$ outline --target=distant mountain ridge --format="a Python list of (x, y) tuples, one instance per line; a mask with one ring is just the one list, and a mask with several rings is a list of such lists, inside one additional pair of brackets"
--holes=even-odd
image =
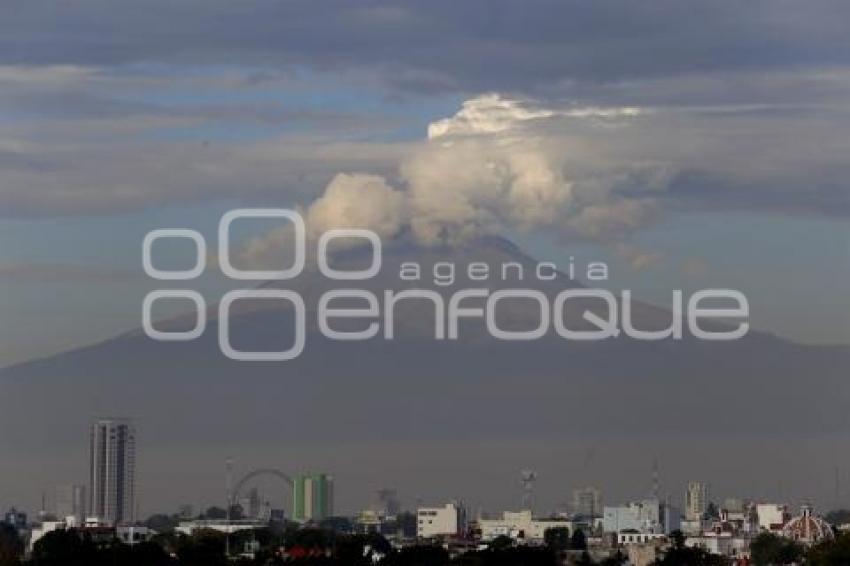
[[(214, 315), (202, 339), (185, 343), (156, 343), (138, 330), (92, 346), (0, 370), (0, 442), (6, 459), (44, 458), (43, 466), (63, 469), (63, 446), (78, 446), (89, 418), (105, 413), (139, 418), (148, 457), (179, 476), (204, 462), (218, 462), (234, 451), (265, 455), (264, 466), (335, 465), (338, 473), (356, 475), (364, 461), (385, 462), (391, 455), (411, 466), (460, 466), (470, 455), (456, 452), (460, 440), (479, 449), (488, 466), (518, 468), (533, 446), (546, 446), (558, 463), (558, 446), (593, 439), (603, 443), (610, 459), (629, 456), (643, 443), (652, 443), (662, 455), (674, 438), (697, 437), (706, 450), (729, 450), (729, 444), (758, 447), (779, 439), (797, 455), (811, 450), (802, 438), (848, 434), (848, 425), (850, 348), (805, 346), (756, 332), (734, 342), (608, 340), (599, 342), (568, 342), (554, 335), (530, 342), (501, 342), (483, 334), (480, 319), (464, 324), (459, 341), (434, 340), (430, 310), (416, 304), (399, 311), (401, 323), (395, 339), (332, 343), (310, 326), (304, 353), (292, 362), (242, 363), (226, 359), (218, 350)], [(371, 290), (400, 289), (405, 284), (392, 272), (405, 260), (428, 266), (438, 261), (535, 264), (534, 260), (504, 239), (486, 239), (455, 248), (387, 247), (381, 275), (350, 285)], [(233, 313), (233, 334), (244, 347), (276, 349), (291, 338), (285, 326), (286, 312), (257, 306)], [(265, 287), (284, 287), (302, 292), (308, 305), (334, 284), (316, 273), (308, 273), (293, 282), (265, 283)], [(634, 316), (642, 328), (669, 325), (669, 312), (637, 303)], [(526, 279), (521, 285), (552, 293), (579, 282)], [(524, 325), (537, 314), (520, 307), (508, 312), (508, 324)], [(363, 259), (357, 251), (339, 255), (337, 267), (350, 267)], [(489, 289), (513, 286), (514, 282), (489, 281)], [(434, 462), (436, 446), (443, 446), (444, 460)], [(429, 483), (427, 472), (409, 481)], [(359, 447), (354, 456), (346, 450), (353, 443)], [(337, 462), (333, 454), (349, 454)]]

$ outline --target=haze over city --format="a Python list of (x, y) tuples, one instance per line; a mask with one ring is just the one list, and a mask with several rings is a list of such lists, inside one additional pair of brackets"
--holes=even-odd
[[(228, 460), (239, 474), (258, 468), (332, 475), (336, 511), (355, 515), (383, 488), (393, 488), (407, 508), (462, 499), (469, 510), (520, 509), (522, 502), (521, 470), (535, 470), (536, 513), (557, 513), (574, 490), (595, 485), (612, 504), (661, 495), (682, 508), (688, 481), (707, 482), (716, 495), (832, 510), (850, 506), (850, 473), (847, 366), (850, 361), (850, 317), (846, 297), (850, 273), (850, 135), (850, 6), (837, 2), (658, 2), (465, 3), (154, 2), (116, 7), (88, 0), (71, 4), (0, 2), (0, 478), (0, 504), (38, 513), (44, 494), (63, 484), (90, 484), (90, 427), (97, 419), (126, 418), (136, 425), (134, 513), (176, 512), (179, 505), (222, 506)], [(395, 334), (356, 342), (330, 341), (316, 314), (323, 293), (352, 286), (375, 295), (385, 313), (384, 293), (422, 287), (446, 301), (459, 289), (530, 289), (552, 303), (559, 292), (583, 288), (632, 293), (636, 325), (657, 330), (669, 326), (675, 289), (687, 299), (701, 289), (733, 289), (746, 299), (748, 332), (740, 339), (708, 344), (687, 333), (684, 340), (565, 342), (551, 328), (538, 339), (514, 343), (496, 339), (480, 320), (464, 320), (458, 340), (434, 339), (439, 313), (428, 303), (404, 303), (395, 316)], [(233, 289), (291, 290), (306, 301), (305, 352), (286, 362), (239, 362), (221, 353), (219, 300)], [(306, 267), (297, 278), (237, 280), (222, 265), (219, 223), (233, 209), (289, 209), (304, 218)], [(233, 222), (227, 256), (239, 270), (278, 270), (293, 261), (293, 227), (277, 217)], [(382, 270), (362, 282), (332, 281), (316, 263), (322, 235), (339, 227), (369, 230), (382, 242)], [(196, 340), (159, 342), (142, 326), (146, 295), (156, 289), (199, 292), (205, 319)], [(234, 306), (227, 322), (235, 349), (273, 351), (293, 341), (292, 310), (265, 303)], [(157, 228), (193, 230), (199, 239), (163, 238), (149, 249), (157, 269), (174, 272), (204, 264), (196, 278), (155, 280), (143, 266), (144, 237)], [(156, 328), (179, 332), (198, 315), (185, 299), (157, 301), (151, 313)], [(540, 313), (533, 302), (517, 302), (503, 313), (506, 328), (532, 328)], [(337, 269), (364, 269), (364, 247), (346, 243), (331, 251)], [(422, 268), (420, 280), (403, 277), (410, 263)], [(470, 264), (487, 266), (487, 278), (471, 277)], [(593, 266), (605, 265), (606, 277), (592, 278)]]

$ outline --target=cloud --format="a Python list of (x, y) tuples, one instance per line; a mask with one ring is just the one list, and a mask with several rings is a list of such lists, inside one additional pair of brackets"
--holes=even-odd
[(429, 142), (401, 165), (401, 174), (409, 188), (414, 233), (424, 242), (446, 241), (481, 233), (509, 230), (539, 230), (570, 231), (600, 240), (617, 231), (636, 228), (647, 218), (648, 198), (633, 199), (614, 194), (613, 189), (623, 173), (596, 170), (589, 179), (569, 166), (574, 122), (600, 119), (626, 121), (643, 113), (639, 108), (548, 108), (532, 102), (512, 99), (490, 93), (466, 101), (454, 116), (434, 122), (428, 128)]
[(471, 134), (489, 134), (503, 132), (514, 128), (518, 123), (539, 118), (551, 117), (553, 112), (546, 109), (531, 109), (517, 101), (504, 98), (496, 93), (489, 93), (463, 102), (461, 110), (451, 117), (435, 121), (428, 126), (428, 138), (432, 140), (442, 137)]
[(28, 86), (37, 85), (79, 84), (86, 80), (90, 80), (97, 72), (97, 68), (74, 65), (6, 65), (0, 64), (0, 84), (7, 88), (22, 85)]
[(644, 250), (635, 246), (623, 243), (619, 243), (615, 248), (616, 253), (622, 258), (636, 271), (641, 271), (649, 267), (662, 259), (662, 254), (655, 252)]
[(336, 141), (324, 138), (279, 137), (239, 143), (219, 140), (207, 143), (184, 141), (159, 142), (146, 140), (139, 134), (140, 139), (130, 145), (84, 142), (0, 140), (0, 214), (7, 217), (103, 214), (144, 209), (150, 207), (230, 199), (236, 202), (290, 204), (294, 199), (313, 197), (339, 170), (391, 171), (405, 151), (405, 144)]
[(433, 140), (443, 137), (484, 134), (494, 134), (509, 131), (524, 123), (559, 116), (586, 119), (615, 119), (639, 116), (646, 111), (636, 107), (604, 107), (590, 106), (556, 110), (532, 106), (528, 103), (503, 97), (497, 93), (488, 93), (463, 102), (461, 110), (451, 117), (435, 121), (428, 126), (428, 139)]
[(7, 279), (18, 279), (26, 281), (60, 281), (77, 280), (89, 282), (118, 281), (124, 281), (135, 280), (144, 282), (146, 277), (137, 270), (127, 269), (112, 269), (99, 266), (92, 266), (51, 263), (20, 263), (4, 264), (0, 263), (0, 278)]
[[(568, 150), (561, 133), (554, 135), (528, 127), (529, 123), (563, 117), (585, 119), (626, 119), (639, 115), (640, 111), (597, 108), (588, 111), (551, 109), (489, 93), (466, 101), (456, 115), (430, 124), (428, 140), (416, 146), (400, 161), (397, 188), (383, 176), (363, 173), (342, 173), (334, 177), (321, 196), (304, 211), (309, 236), (314, 238), (330, 228), (359, 227), (375, 230), (385, 241), (407, 232), (424, 245), (454, 243), (467, 238), (510, 230), (532, 231), (543, 230), (563, 235), (570, 234), (601, 241), (614, 241), (626, 231), (634, 230), (650, 219), (651, 199), (644, 196), (632, 198), (617, 194), (614, 190), (625, 174), (621, 171), (606, 173), (595, 171), (592, 179), (575, 181), (569, 177), (563, 154)], [(249, 241), (241, 252), (244, 262), (254, 265), (279, 257), (292, 234), (284, 227)]]
[(524, 2), (520, 4), (506, 0), (473, 0), (462, 3), (439, 1), (424, 3), (406, 2), (390, 8), (340, 0), (321, 5), (300, 1), (280, 3), (248, 0), (236, 6), (223, 0), (153, 1), (138, 6), (127, 5), (118, 10), (104, 10), (100, 0), (86, 0), (62, 5), (37, 0), (0, 6), (0, 64), (114, 66), (139, 64), (254, 65), (285, 69), (310, 68), (377, 78), (385, 85), (422, 92), (425, 88), (469, 92), (559, 91), (575, 82), (619, 82), (641, 77), (677, 76), (731, 71), (756, 72), (786, 66), (847, 64), (848, 54), (845, 48), (850, 16), (846, 3), (827, 0), (801, 3), (758, 0), (744, 4), (731, 0), (695, 5), (663, 0), (651, 9), (641, 3), (604, 1)]
[(401, 174), (408, 184), (414, 232), (424, 241), (453, 240), (460, 237), (512, 227), (528, 229), (554, 222), (558, 216), (558, 211), (568, 203), (571, 197), (571, 182), (566, 179), (556, 155), (551, 155), (535, 140), (488, 138), (459, 141), (450, 145), (428, 144), (401, 165)]
[[(635, 78), (616, 83), (572, 82), (558, 96), (492, 92), (467, 99), (455, 114), (430, 123), (426, 140), (411, 140), (411, 131), (420, 131), (432, 97), (388, 102), (386, 91), (379, 91), (381, 110), (353, 110), (343, 103), (286, 103), (289, 92), (325, 94), (331, 88), (313, 75), (307, 78), (282, 70), (263, 73), (261, 68), (219, 67), (189, 72), (185, 68), (16, 65), (0, 66), (0, 106), (7, 108), (0, 151), (0, 216), (111, 214), (159, 206), (227, 200), (248, 205), (290, 205), (316, 198), (337, 173), (363, 171), (384, 177), (388, 184), (410, 193), (408, 203), (420, 218), (415, 227), (422, 238), (447, 237), (507, 226), (533, 230), (550, 223), (578, 236), (596, 238), (620, 226), (621, 233), (638, 227), (662, 211), (745, 209), (787, 213), (850, 214), (845, 180), (850, 173), (847, 102), (850, 73), (841, 69), (781, 69), (731, 76), (725, 74)], [(370, 79), (343, 75), (351, 88)], [(202, 93), (201, 102), (183, 100), (187, 93)], [(269, 99), (271, 92), (281, 93), (281, 101)]]
[(314, 238), (330, 229), (367, 227), (383, 238), (392, 238), (399, 233), (407, 216), (405, 194), (389, 185), (383, 177), (369, 174), (346, 174), (342, 173), (335, 176), (326, 188), (324, 194), (310, 205), (306, 213), (306, 221), (310, 236)]

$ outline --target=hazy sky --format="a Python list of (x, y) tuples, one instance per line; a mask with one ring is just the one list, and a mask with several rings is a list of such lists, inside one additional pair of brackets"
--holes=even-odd
[[(426, 245), (440, 232), (459, 237), (486, 232), (509, 236), (532, 255), (560, 263), (605, 260), (613, 268), (609, 285), (663, 306), (675, 288), (730, 287), (746, 292), (754, 327), (805, 343), (850, 343), (850, 311), (846, 308), (850, 266), (850, 41), (850, 4), (841, 1), (617, 2), (401, 2), (153, 1), (129, 4), (90, 0), (62, 2), (0, 2), (0, 367), (98, 341), (139, 326), (141, 298), (153, 285), (141, 271), (141, 238), (154, 227), (185, 227), (200, 230), (212, 244), (218, 220), (227, 209), (246, 206), (303, 206), (313, 230), (356, 219), (390, 239), (407, 230)], [(274, 251), (274, 232), (258, 225), (238, 233), (252, 262)], [(618, 497), (645, 485), (646, 462), (632, 459)], [(213, 270), (195, 284), (214, 300), (228, 284)], [(480, 480), (480, 459), (462, 452), (459, 467), (472, 485)], [(820, 439), (786, 458), (836, 452), (834, 441)], [(334, 453), (317, 449), (318, 461), (333, 469), (351, 456), (344, 446)], [(162, 264), (183, 265), (191, 261), (183, 248), (160, 249)], [(816, 476), (799, 471), (794, 481), (816, 483), (833, 464), (823, 460)], [(786, 442), (775, 438), (761, 445), (763, 462), (785, 464), (767, 459)], [(549, 473), (582, 475), (581, 464), (557, 462)], [(527, 444), (524, 453), (545, 459), (551, 445)], [(515, 473), (504, 468), (490, 486), (493, 493)], [(423, 444), (422, 453), (439, 458), (441, 447)], [(215, 447), (207, 465), (218, 466), (223, 453)], [(192, 478), (194, 459), (180, 471)], [(587, 449), (578, 440), (570, 454)]]
[(521, 136), (544, 136), (566, 181), (595, 200), (594, 191), (604, 191), (605, 206), (650, 205), (646, 213), (613, 227), (594, 215), (592, 229), (562, 230), (560, 219), (500, 226), (538, 257), (563, 261), (571, 255), (609, 260), (615, 268), (613, 286), (638, 288), (647, 299), (662, 303), (671, 288), (712, 282), (748, 291), (756, 326), (805, 342), (849, 342), (850, 324), (842, 305), (850, 268), (847, 185), (850, 112), (848, 6), (843, 2), (653, 3), (650, 7), (618, 2), (543, 2), (530, 6), (499, 2), (377, 4), (341, 2), (319, 7), (310, 2), (164, 2), (119, 8), (95, 0), (65, 5), (34, 1), (0, 6), (0, 317), (0, 364), (5, 365), (109, 336), (138, 324), (138, 296), (146, 285), (139, 268), (139, 241), (148, 229), (169, 225), (196, 227), (210, 234), (220, 213), (236, 205), (308, 205), (339, 171), (378, 174), (403, 187), (417, 182), (399, 170), (426, 143), (428, 124), (456, 115), (462, 104), (495, 93), (523, 109)]

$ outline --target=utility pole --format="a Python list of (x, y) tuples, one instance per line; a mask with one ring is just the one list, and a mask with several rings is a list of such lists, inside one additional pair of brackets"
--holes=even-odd
[(232, 480), (233, 460), (229, 456), (226, 461), (226, 504), (225, 508), (226, 512), (226, 521), (227, 523), (225, 527), (226, 534), (225, 545), (225, 555), (229, 561), (230, 555), (230, 531), (231, 511), (233, 494), (232, 493)]

